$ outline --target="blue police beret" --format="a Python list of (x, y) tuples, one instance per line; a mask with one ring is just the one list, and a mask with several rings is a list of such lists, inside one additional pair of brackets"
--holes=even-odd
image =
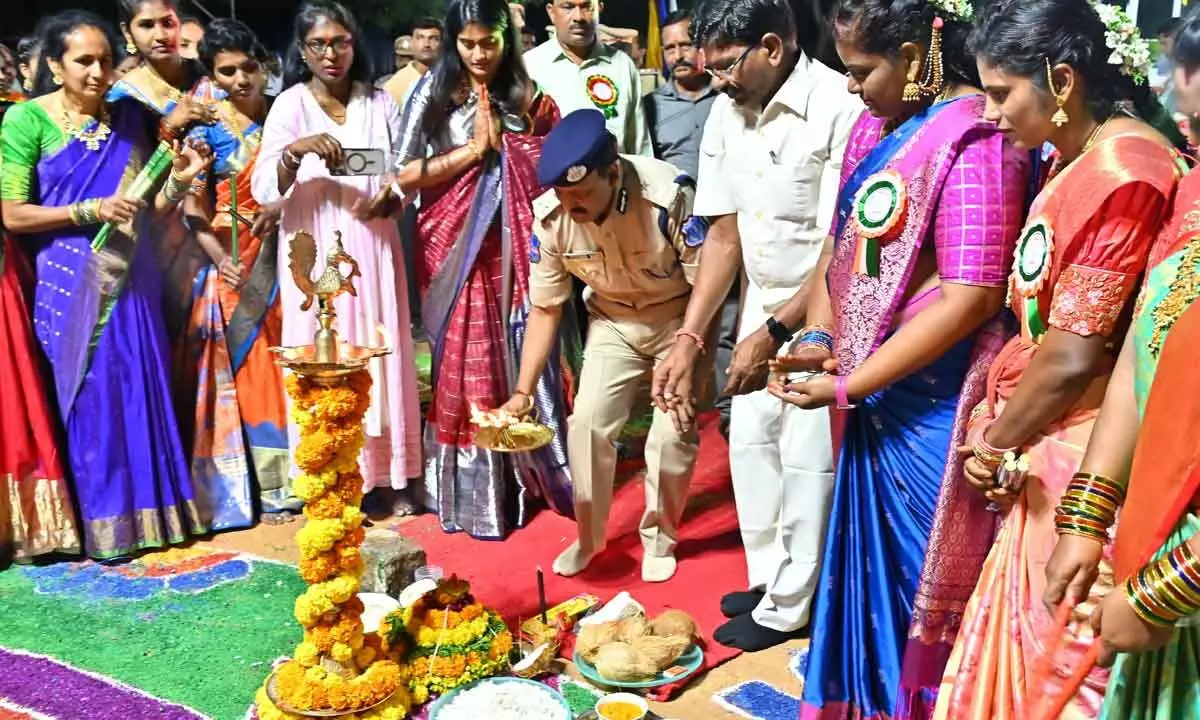
[(537, 174), (538, 183), (543, 186), (566, 185), (575, 184), (590, 170), (609, 164), (615, 159), (612, 154), (613, 137), (606, 128), (604, 115), (595, 109), (582, 109), (573, 112), (562, 118), (546, 137), (543, 146)]

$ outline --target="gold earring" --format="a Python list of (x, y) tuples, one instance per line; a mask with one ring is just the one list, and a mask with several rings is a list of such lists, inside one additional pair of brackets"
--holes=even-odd
[(56, 71), (52, 71), (52, 82), (57, 86), (63, 86), (63, 79), (61, 75)]
[(127, 55), (132, 56), (137, 55), (138, 51), (136, 46), (131, 40), (127, 42), (125, 48)]
[(23, 89), (27, 92), (32, 92), (33, 88), (33, 84), (31, 78), (25, 77), (22, 82)]
[(1069, 123), (1070, 119), (1064, 108), (1066, 99), (1066, 95), (1060, 92), (1055, 86), (1052, 70), (1048, 57), (1045, 58), (1047, 74), (1047, 80), (1050, 91), (1055, 100), (1057, 108), (1055, 112), (1050, 119), (1055, 126), (1060, 128)]
[(936, 96), (944, 90), (944, 82), (943, 58), (941, 47), (941, 31), (944, 23), (940, 17), (935, 17), (932, 25), (930, 43), (922, 70), (922, 78), (919, 83), (915, 78), (910, 78), (903, 88), (902, 95), (902, 101), (906, 103), (917, 103), (928, 97)]
[(931, 29), (931, 38), (924, 68), (924, 77), (919, 87), (922, 97), (928, 96), (933, 97), (943, 92), (945, 83), (944, 76), (944, 63), (941, 45), (941, 33), (944, 23), (940, 16), (935, 16)]

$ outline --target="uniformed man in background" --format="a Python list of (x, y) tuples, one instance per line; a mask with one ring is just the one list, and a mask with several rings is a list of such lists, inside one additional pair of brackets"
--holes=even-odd
[[(640, 384), (679, 339), (705, 347), (703, 336), (680, 330), (706, 225), (691, 216), (693, 189), (690, 179), (668, 163), (643, 156), (618, 155), (616, 138), (606, 129), (603, 113), (585, 108), (567, 115), (546, 138), (538, 170), (538, 183), (554, 188), (535, 200), (530, 282), (531, 308), (515, 394), (504, 407), (514, 413), (528, 412), (536, 383), (556, 341), (564, 304), (572, 295), (572, 275), (583, 281), (590, 321), (574, 410), (568, 424), (567, 450), (572, 475), (579, 538), (554, 561), (554, 572), (564, 576), (579, 574), (604, 547), (617, 461), (616, 441), (637, 401)], [(694, 425), (655, 408), (646, 446), (645, 510), (639, 527), (643, 545), (642, 578), (649, 583), (666, 581), (676, 572), (674, 550), (699, 441)], [(702, 364), (711, 355), (701, 352)]]

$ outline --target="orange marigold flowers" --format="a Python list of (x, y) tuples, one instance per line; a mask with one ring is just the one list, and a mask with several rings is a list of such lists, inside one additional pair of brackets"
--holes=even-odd
[(339, 574), (344, 566), (334, 553), (326, 552), (309, 559), (302, 559), (299, 568), (301, 576), (307, 583), (312, 584), (321, 583)]
[(321, 653), (327, 654), (331, 651), (334, 640), (330, 626), (315, 626), (306, 632), (306, 639), (315, 645)]
[(307, 501), (303, 511), (305, 516), (311, 519), (340, 519), (342, 515), (345, 504), (339, 495), (331, 493), (325, 493), (314, 499)]

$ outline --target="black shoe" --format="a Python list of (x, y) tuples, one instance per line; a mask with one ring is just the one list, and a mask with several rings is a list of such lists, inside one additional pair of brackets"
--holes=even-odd
[(762, 591), (753, 590), (734, 592), (725, 595), (720, 602), (720, 608), (723, 615), (730, 619), (752, 612), (766, 594)]
[(713, 635), (714, 640), (720, 644), (747, 652), (757, 652), (771, 648), (791, 640), (805, 637), (806, 633), (803, 629), (791, 632), (782, 632), (761, 626), (755, 622), (750, 614), (744, 614), (731, 620), (718, 628)]

